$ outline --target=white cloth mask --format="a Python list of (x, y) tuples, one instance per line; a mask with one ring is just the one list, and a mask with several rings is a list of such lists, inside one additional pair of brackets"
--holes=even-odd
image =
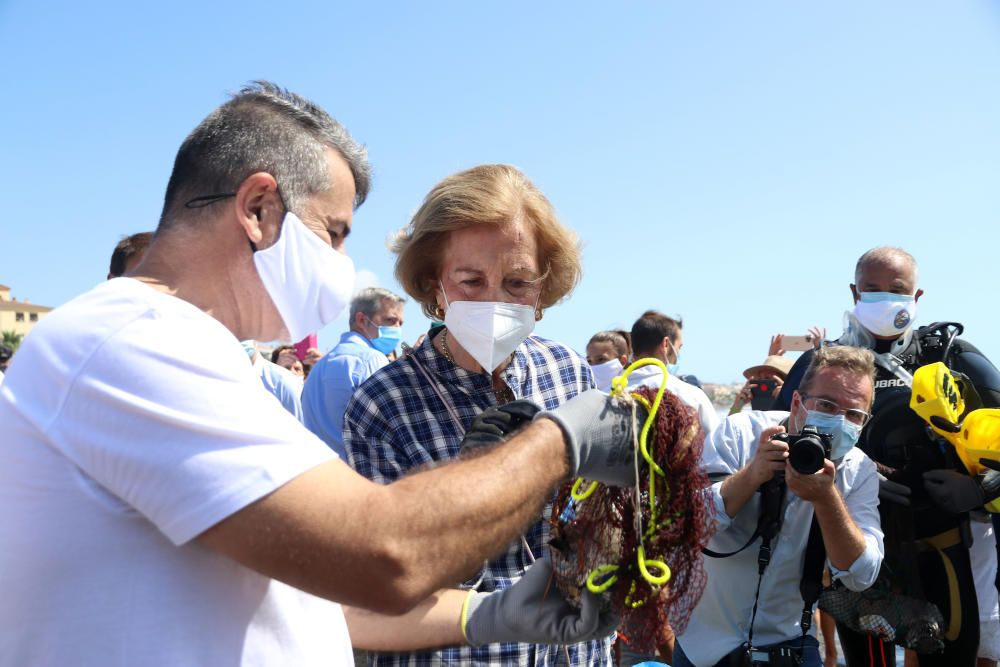
[(486, 371), (492, 372), (531, 334), (535, 325), (535, 306), (498, 302), (476, 301), (457, 301), (449, 303), (442, 284), (441, 289), (446, 304), (445, 323), (449, 333)]
[(335, 250), (312, 231), (293, 213), (287, 212), (278, 239), (271, 247), (255, 252), (253, 256), (255, 267), (284, 324), (284, 329), (279, 335), (279, 339), (288, 342), (298, 341), (318, 331), (341, 314), (350, 302), (355, 280), (354, 264), (349, 257)]
[(610, 391), (612, 379), (620, 375), (623, 369), (621, 362), (617, 359), (613, 359), (603, 363), (590, 365), (590, 367), (595, 379), (596, 388), (606, 392)]
[(859, 301), (855, 304), (854, 313), (860, 324), (876, 336), (898, 336), (911, 327), (916, 315), (917, 305), (914, 296), (882, 292), (860, 292)]

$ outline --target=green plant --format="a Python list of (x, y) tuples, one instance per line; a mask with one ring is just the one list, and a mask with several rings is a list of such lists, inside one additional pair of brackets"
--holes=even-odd
[(24, 338), (24, 334), (13, 332), (15, 331), (2, 331), (2, 344), (7, 346), (16, 351)]

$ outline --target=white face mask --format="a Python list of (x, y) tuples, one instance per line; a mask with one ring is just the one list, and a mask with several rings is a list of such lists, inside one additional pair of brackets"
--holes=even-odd
[(279, 335), (280, 339), (287, 342), (298, 341), (319, 330), (342, 313), (350, 301), (355, 279), (353, 262), (349, 257), (335, 250), (324, 242), (293, 213), (288, 212), (285, 216), (278, 240), (269, 248), (255, 252), (253, 256), (255, 267), (284, 324), (284, 329)]
[(617, 358), (612, 360), (598, 364), (590, 365), (593, 374), (595, 379), (596, 388), (602, 391), (608, 392), (611, 388), (611, 382), (613, 378), (621, 374), (623, 367), (621, 363)]
[(861, 292), (854, 308), (854, 314), (860, 324), (873, 334), (877, 336), (898, 336), (910, 328), (916, 315), (917, 305), (914, 296), (882, 292)]
[(446, 305), (445, 322), (449, 333), (486, 371), (492, 372), (531, 334), (535, 325), (535, 307), (501, 302), (459, 301), (449, 303), (442, 283), (441, 288)]

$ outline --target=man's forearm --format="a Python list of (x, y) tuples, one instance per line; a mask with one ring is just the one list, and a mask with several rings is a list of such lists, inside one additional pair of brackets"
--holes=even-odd
[(336, 460), (307, 471), (271, 493), (216, 524), (197, 538), (202, 544), (261, 573), (321, 597), (390, 614), (404, 614), (440, 588), (452, 586), (474, 574), (486, 559), (504, 550), (539, 514), (553, 487), (569, 473), (563, 431), (551, 420), (539, 420), (504, 444), (480, 456), (454, 461), (416, 473), (387, 486), (374, 484)]
[(726, 513), (730, 518), (734, 518), (750, 500), (759, 487), (753, 477), (751, 468), (744, 467), (724, 480), (719, 490), (724, 503)]
[(813, 503), (815, 514), (820, 527), (828, 559), (833, 566), (840, 570), (848, 570), (864, 551), (866, 546), (863, 534), (851, 517), (839, 492), (834, 487), (829, 498)]
[(393, 537), (398, 554), (429, 554), (427, 545), (433, 545), (433, 556), (399, 583), (420, 598), (443, 586), (452, 585), (473, 574), (482, 563), (484, 555), (495, 555), (517, 538), (531, 522), (539, 519), (541, 510), (553, 488), (568, 472), (563, 432), (557, 424), (549, 420), (538, 420), (504, 445), (483, 454), (409, 476), (384, 488), (386, 496), (386, 534)]

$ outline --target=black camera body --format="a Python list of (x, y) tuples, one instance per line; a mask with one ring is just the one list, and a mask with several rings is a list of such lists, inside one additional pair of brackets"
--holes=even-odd
[(767, 665), (771, 667), (799, 667), (801, 663), (801, 655), (798, 651), (785, 647), (775, 647), (768, 649), (758, 649), (745, 644), (730, 652), (725, 658), (727, 667), (761, 667)]
[(824, 460), (830, 457), (833, 437), (829, 434), (821, 433), (813, 426), (805, 426), (799, 434), (778, 434), (774, 439), (783, 440), (789, 444), (789, 456), (788, 460), (793, 469), (802, 474), (813, 474), (822, 469)]

